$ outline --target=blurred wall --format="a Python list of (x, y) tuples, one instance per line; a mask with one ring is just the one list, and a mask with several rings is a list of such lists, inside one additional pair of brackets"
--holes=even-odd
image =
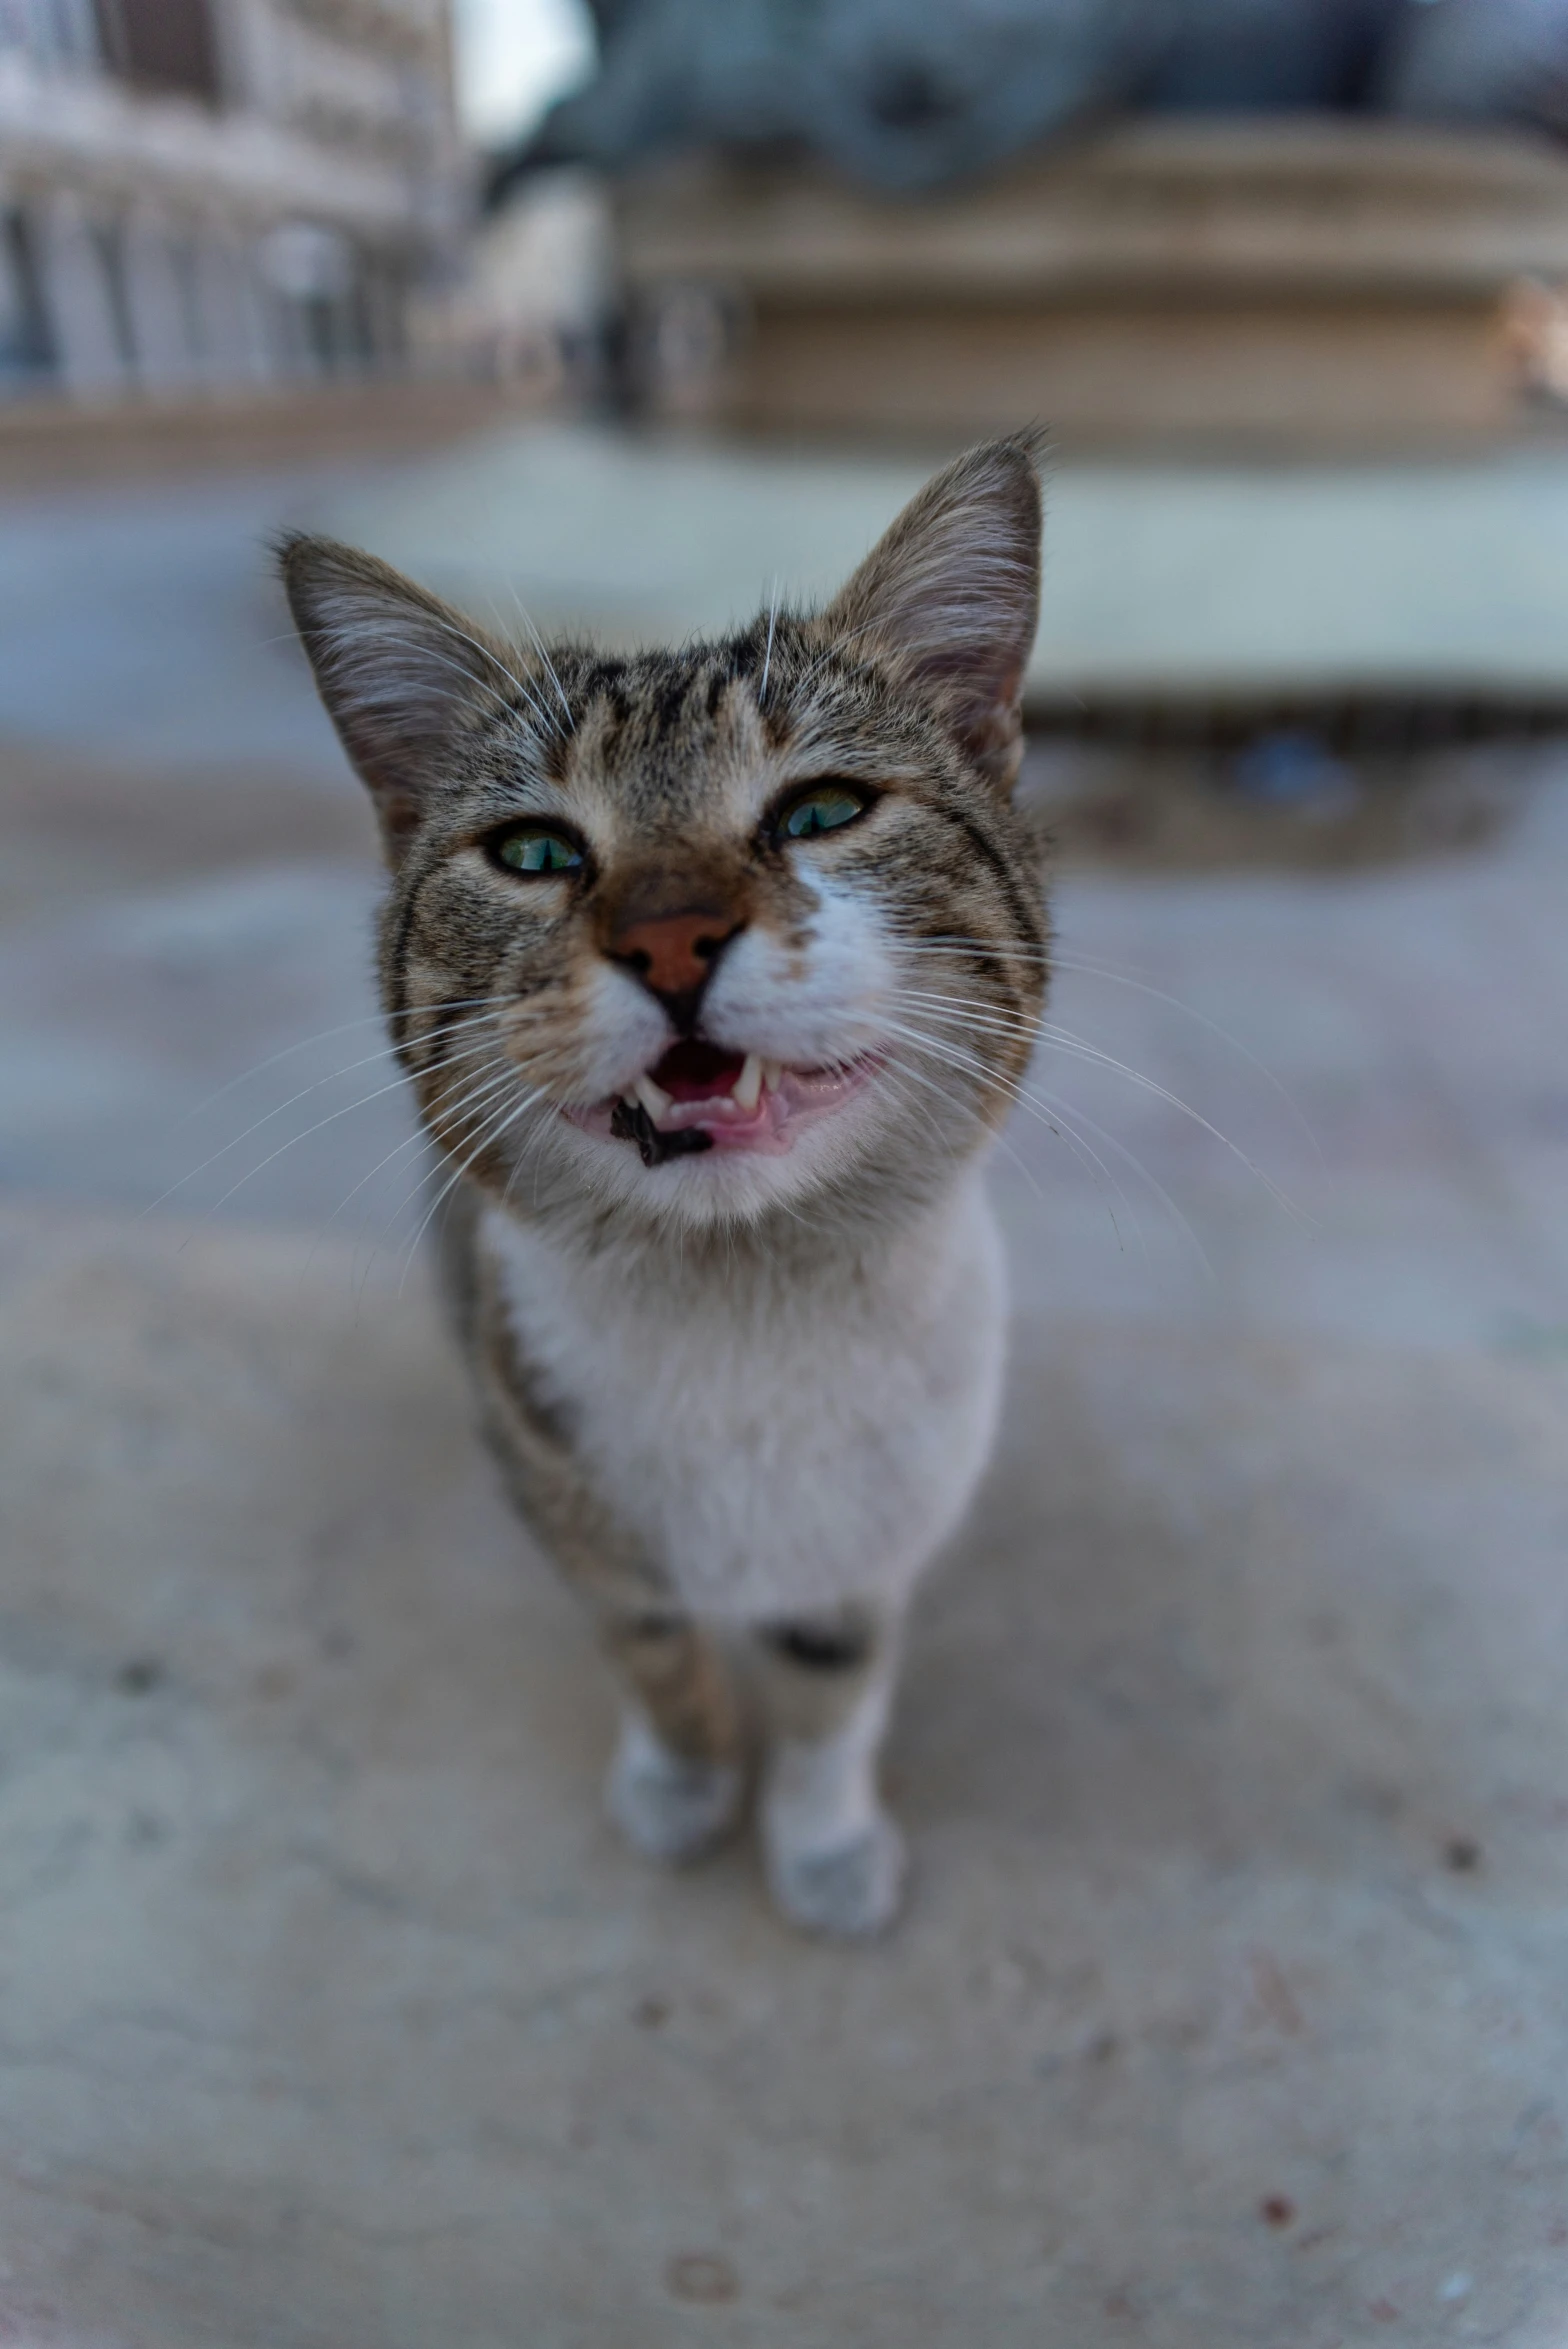
[(0, 393), (58, 391), (79, 397), (274, 383), (396, 364), (406, 350), (411, 304), (451, 251), (466, 213), (465, 172), (454, 114), (447, 0), (0, 0)]

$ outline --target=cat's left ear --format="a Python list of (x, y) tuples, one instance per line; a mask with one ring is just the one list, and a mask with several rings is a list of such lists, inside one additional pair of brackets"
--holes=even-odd
[(1042, 517), (1039, 469), (1044, 436), (1030, 431), (981, 445), (958, 459), (928, 484), (897, 519), (822, 616), (827, 627), (891, 661), (911, 683), (929, 695), (973, 761), (1005, 792), (1016, 780), (1022, 746), (1021, 698), (1024, 672), (1037, 628)]

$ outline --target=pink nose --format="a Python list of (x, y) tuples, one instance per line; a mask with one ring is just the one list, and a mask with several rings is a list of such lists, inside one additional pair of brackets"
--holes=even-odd
[(724, 946), (742, 926), (723, 913), (700, 909), (633, 923), (610, 938), (607, 950), (611, 957), (629, 967), (655, 995), (685, 999), (701, 993)]

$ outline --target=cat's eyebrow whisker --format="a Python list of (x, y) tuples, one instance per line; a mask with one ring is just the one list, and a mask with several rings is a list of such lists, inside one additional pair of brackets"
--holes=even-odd
[[(461, 680), (468, 690), (461, 695), (450, 688), (444, 689), (447, 698), (460, 707), (465, 705), (476, 690), (489, 695), (503, 712), (516, 714), (513, 702), (496, 684), (476, 676), (471, 668), (436, 650), (424, 639), (382, 631), (377, 636), (377, 649), (390, 648), (418, 655), (423, 660), (434, 660)], [(547, 726), (550, 722), (542, 707), (498, 659), (494, 664)], [(477, 639), (466, 637), (462, 631), (449, 627), (450, 634), (483, 650)]]
[(853, 642), (884, 624), (873, 618), (853, 628), (835, 632), (832, 639), (809, 669), (795, 683), (795, 691), (804, 691), (830, 659), (844, 646)]
[[(542, 686), (537, 694), (530, 686), (527, 690), (527, 697), (541, 723), (553, 731), (558, 731), (553, 713), (543, 699)], [(486, 600), (492, 620), (500, 631), (502, 624), (494, 595), (487, 593)], [(508, 669), (505, 673), (511, 677), (512, 672)], [(514, 590), (513, 601), (517, 602)], [(519, 603), (519, 613), (523, 609)], [(514, 683), (522, 683), (514, 678)]]
[(768, 612), (768, 620), (765, 651), (757, 697), (759, 709), (765, 702), (769, 678), (781, 587), (781, 578), (775, 574)]
[(569, 701), (543, 637), (532, 616), (522, 602), (512, 581), (508, 578), (505, 584), (518, 614), (530, 635), (558, 696), (569, 728), (576, 731), (576, 722)]
[(438, 624), (457, 640), (466, 643), (492, 664), (533, 709), (542, 722), (548, 726), (551, 722), (547, 708), (527, 683), (516, 674), (494, 649), (479, 638), (459, 626), (445, 613), (431, 616), (438, 619)]

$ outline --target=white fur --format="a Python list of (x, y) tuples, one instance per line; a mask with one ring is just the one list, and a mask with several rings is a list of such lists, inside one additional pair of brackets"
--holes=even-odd
[(599, 1495), (641, 1541), (695, 1614), (763, 1620), (877, 1595), (900, 1600), (959, 1520), (990, 1452), (1000, 1396), (1004, 1312), (1000, 1244), (978, 1171), (970, 1168), (922, 1219), (863, 1251), (852, 1266), (834, 1249), (785, 1283), (761, 1256), (741, 1248), (722, 1277), (688, 1268), (673, 1250), (654, 1265), (635, 1235), (623, 1249), (579, 1250), (564, 1233), (489, 1210), (483, 1234), (527, 1360), (572, 1414), (575, 1451)]
[(809, 882), (817, 902), (808, 922), (808, 942), (802, 954), (759, 925), (732, 942), (721, 959), (703, 1002), (703, 1033), (727, 1050), (750, 1051), (799, 1067), (819, 1066), (860, 1053), (883, 1040), (880, 1019), (896, 977), (882, 916), (868, 893), (816, 873)]
[(877, 1759), (891, 1704), (897, 1663), (897, 1641), (886, 1637), (877, 1666), (861, 1689), (851, 1711), (835, 1730), (813, 1742), (797, 1738), (781, 1742), (771, 1760), (761, 1808), (764, 1851), (771, 1891), (780, 1910), (808, 1930), (856, 1936), (880, 1931), (897, 1910), (905, 1869), (904, 1839), (881, 1803), (877, 1782)]

